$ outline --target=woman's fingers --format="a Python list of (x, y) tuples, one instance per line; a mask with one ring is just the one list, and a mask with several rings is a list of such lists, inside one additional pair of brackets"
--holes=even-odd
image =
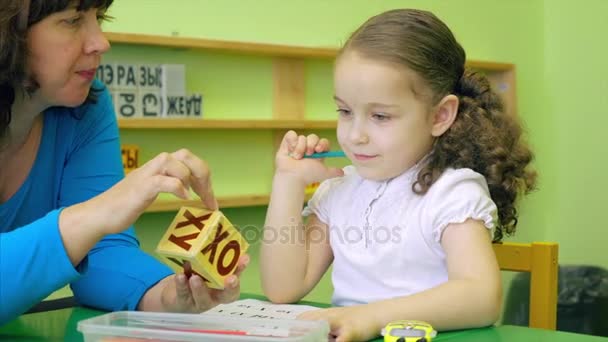
[(172, 158), (168, 158), (163, 167), (163, 168), (160, 174), (179, 179), (183, 185), (186, 189), (190, 188), (192, 170), (189, 167), (189, 166), (179, 160)]
[(192, 272), (189, 262), (184, 264), (184, 272), (189, 274), (188, 270), (193, 274), (189, 277), (185, 274), (178, 274), (174, 276), (176, 295), (173, 307), (177, 310), (181, 311), (200, 312), (208, 310), (218, 304), (231, 302), (239, 298), (240, 292), (240, 282), (239, 277), (250, 261), (249, 255), (245, 254), (239, 258), (238, 266), (235, 273), (225, 278), (224, 281), (225, 288), (221, 290), (209, 288), (204, 279), (197, 274)]
[(215, 306), (212, 299), (210, 295), (211, 289), (206, 285), (201, 277), (197, 275), (193, 275), (189, 281), (191, 292), (195, 303), (196, 311), (200, 312), (205, 311)]
[(186, 149), (181, 149), (172, 153), (171, 156), (176, 160), (184, 164), (190, 171), (193, 177), (200, 179), (209, 178), (209, 168), (206, 162), (201, 159), (188, 150)]
[(207, 209), (212, 210), (218, 210), (219, 206), (214, 194), (213, 189), (210, 177), (205, 179), (198, 179), (192, 184), (197, 184), (193, 188), (196, 193), (200, 196)]
[[(181, 198), (185, 199), (189, 199), (189, 188), (191, 187), (200, 198), (208, 209), (217, 210), (218, 206), (211, 184), (209, 167), (206, 162), (196, 156), (187, 149), (182, 149), (172, 153), (162, 153), (157, 156), (141, 167), (141, 175), (155, 179), (158, 192), (167, 192), (172, 193)], [(181, 186), (174, 181), (176, 180), (181, 181)]]
[(187, 189), (189, 187), (192, 170), (187, 164), (176, 158), (171, 154), (167, 153), (161, 153), (154, 158), (143, 165), (138, 171), (139, 176), (148, 177), (152, 177), (158, 175), (165, 175), (179, 179)]
[(189, 183), (196, 194), (200, 197), (207, 208), (211, 210), (216, 210), (218, 207), (217, 201), (214, 195), (211, 181), (210, 170), (207, 163), (186, 149), (182, 149), (173, 153), (172, 156), (188, 168), (190, 172), (190, 178)]
[(187, 307), (192, 304), (192, 299), (187, 276), (184, 274), (178, 274), (174, 276), (175, 280), (176, 294), (176, 304), (178, 308), (183, 308)]
[(150, 184), (155, 184), (154, 192), (152, 200), (161, 192), (166, 193), (171, 193), (182, 199), (189, 199), (190, 195), (188, 188), (186, 188), (181, 180), (177, 178), (169, 176), (163, 175), (154, 175), (149, 180)]
[(214, 292), (213, 296), (217, 303), (229, 303), (234, 301), (238, 299), (240, 294), (240, 279), (236, 274), (232, 274), (224, 279), (224, 290), (211, 290)]
[(224, 279), (224, 290), (218, 291), (216, 293), (216, 298), (219, 303), (229, 303), (239, 298), (240, 292), (240, 276), (250, 262), (250, 257), (246, 253), (239, 258), (237, 269), (236, 268), (235, 273), (229, 276)]
[(240, 277), (240, 276), (244, 270), (245, 270), (248, 265), (250, 261), (250, 256), (247, 254), (243, 254), (239, 259), (237, 266), (237, 268), (234, 274), (236, 277)]

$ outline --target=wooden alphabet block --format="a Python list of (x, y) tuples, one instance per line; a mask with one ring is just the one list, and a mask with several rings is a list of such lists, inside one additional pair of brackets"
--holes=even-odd
[(133, 64), (115, 63), (115, 75), (116, 85), (115, 85), (117, 89), (137, 90), (138, 81), (139, 77), (139, 73), (138, 66)]
[(141, 64), (138, 68), (138, 81), (137, 85), (139, 89), (160, 90), (162, 87), (162, 65), (146, 64)]
[(160, 118), (162, 115), (164, 105), (161, 97), (161, 93), (159, 90), (149, 89), (140, 89), (139, 94), (141, 109), (143, 118)]
[(96, 77), (103, 82), (110, 91), (114, 90), (116, 87), (115, 64), (111, 63), (103, 63), (99, 65), (96, 73)]
[(161, 91), (163, 97), (175, 96), (182, 96), (186, 95), (185, 64), (164, 64), (160, 67), (162, 68), (161, 77), (162, 78), (161, 85)]
[(224, 279), (236, 270), (240, 256), (247, 251), (249, 244), (220, 211), (213, 211), (205, 209), (190, 207), (182, 207), (157, 246), (156, 252), (164, 258), (168, 265), (177, 272), (181, 272), (184, 267), (184, 263), (189, 262), (193, 273), (202, 277), (209, 288), (224, 289)]
[(139, 104), (139, 94), (136, 90), (119, 89), (115, 91), (115, 100), (116, 98), (115, 106), (116, 114), (119, 119), (125, 119), (141, 117), (141, 108)]

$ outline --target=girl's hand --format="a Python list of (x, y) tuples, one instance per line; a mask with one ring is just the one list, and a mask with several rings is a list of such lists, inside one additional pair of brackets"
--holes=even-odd
[(337, 307), (306, 312), (298, 316), (298, 319), (313, 320), (327, 320), (330, 326), (330, 337), (334, 339), (338, 342), (349, 341), (367, 341), (379, 336), (382, 327), (373, 320), (374, 314), (366, 304), (346, 307)]
[(304, 185), (322, 181), (326, 179), (344, 175), (342, 169), (327, 167), (321, 159), (307, 159), (303, 156), (320, 152), (324, 152), (329, 150), (330, 145), (328, 140), (319, 138), (317, 135), (313, 134), (307, 136), (299, 135), (291, 130), (285, 134), (275, 158), (276, 170), (276, 174), (289, 174), (298, 178)]
[(118, 233), (130, 226), (145, 210), (157, 197), (159, 193), (171, 193), (183, 199), (188, 199), (190, 195), (190, 187), (202, 199), (203, 203), (208, 209), (215, 210), (218, 206), (212, 190), (209, 169), (206, 163), (186, 149), (183, 149), (173, 153), (162, 153), (130, 173), (123, 179), (107, 191), (93, 199), (96, 207), (104, 217), (104, 234)]
[[(162, 286), (161, 299), (162, 307), (163, 311), (175, 312), (198, 313), (211, 309), (219, 304), (231, 302), (239, 298), (240, 292), (240, 284), (239, 277), (249, 262), (249, 256), (245, 254), (239, 259), (239, 263), (234, 274), (225, 279), (225, 290), (212, 289), (207, 287), (201, 277), (197, 275), (192, 275), (188, 280), (185, 274), (177, 274), (167, 278), (157, 284), (157, 286)], [(148, 291), (153, 293), (152, 289)]]

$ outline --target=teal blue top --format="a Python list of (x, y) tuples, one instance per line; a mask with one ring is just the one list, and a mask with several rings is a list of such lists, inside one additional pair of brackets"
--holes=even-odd
[[(77, 108), (51, 108), (44, 112), (44, 121), (41, 140), (35, 163), (21, 188), (6, 202), (0, 205), (0, 325), (21, 314), (56, 290), (70, 283), (77, 301), (81, 304), (104, 310), (134, 310), (145, 292), (158, 281), (172, 273), (170, 269), (139, 249), (139, 243), (132, 227), (120, 234), (105, 237), (89, 252), (87, 256), (75, 269), (68, 258), (58, 230), (58, 218), (62, 208), (87, 200), (105, 191), (124, 177), (120, 149), (119, 136), (115, 114), (108, 90), (104, 89), (94, 104), (85, 104)], [(92, 86), (99, 89), (105, 87), (97, 80)]]

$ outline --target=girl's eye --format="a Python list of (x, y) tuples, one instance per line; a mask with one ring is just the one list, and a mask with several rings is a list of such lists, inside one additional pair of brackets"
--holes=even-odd
[(337, 108), (337, 113), (338, 111), (339, 115), (343, 116), (347, 116), (351, 114), (351, 111), (346, 109), (339, 108), (338, 110)]
[(386, 121), (390, 119), (390, 116), (386, 114), (382, 113), (373, 113), (372, 116), (375, 120), (380, 121)]

